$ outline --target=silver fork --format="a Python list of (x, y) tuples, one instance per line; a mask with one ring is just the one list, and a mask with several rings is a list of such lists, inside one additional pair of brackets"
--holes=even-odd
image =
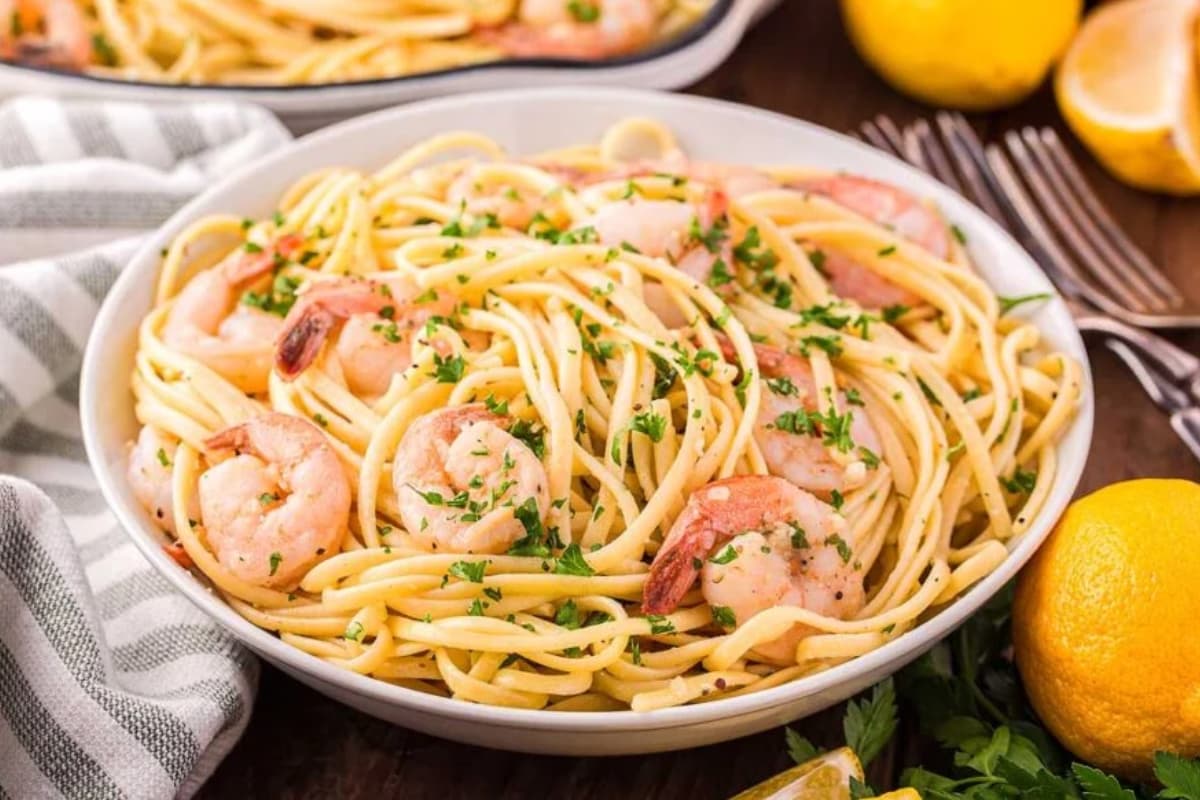
[(1114, 316), (1100, 312), (1082, 286), (1089, 286), (1072, 261), (1060, 252), (1061, 258), (1052, 258), (1047, 249), (1044, 223), (1025, 193), (1010, 188), (1017, 183), (1007, 159), (997, 147), (985, 150), (962, 115), (943, 113), (936, 117), (937, 132), (923, 119), (902, 130), (885, 115), (864, 123), (859, 130), (865, 140), (933, 175), (964, 196), (973, 197), (983, 210), (1005, 227), (1028, 248), (1066, 298), (1080, 330), (1099, 333), (1122, 346), (1113, 350), (1132, 370), (1155, 403), (1172, 415), (1172, 426), (1200, 459), (1200, 409), (1194, 408), (1200, 400), (1200, 360), (1156, 334), (1136, 328)]

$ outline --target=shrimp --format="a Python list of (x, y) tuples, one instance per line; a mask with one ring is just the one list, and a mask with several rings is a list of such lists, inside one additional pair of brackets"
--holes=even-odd
[(72, 0), (0, 0), (0, 59), (10, 60), (42, 66), (78, 70), (82, 70), (94, 61), (94, 49), (87, 22), (80, 5)]
[[(940, 258), (947, 258), (950, 250), (946, 226), (937, 214), (917, 199), (894, 186), (858, 176), (839, 174), (801, 182), (794, 187), (826, 196), (850, 210), (889, 228)], [(881, 308), (897, 305), (913, 307), (923, 302), (919, 296), (886, 280), (876, 273), (846, 257), (835, 253), (828, 253), (822, 266), (836, 295), (851, 299), (868, 308)]]
[[(866, 466), (861, 460), (847, 466), (834, 459), (821, 437), (823, 433), (821, 422), (806, 423), (808, 416), (818, 411), (818, 391), (811, 368), (806, 360), (771, 346), (756, 344), (755, 351), (759, 367), (764, 377), (762, 399), (754, 435), (770, 473), (782, 477), (797, 486), (822, 496), (830, 496), (834, 491), (843, 492), (860, 486), (866, 481)], [(849, 439), (856, 455), (862, 456), (865, 451), (877, 456), (881, 448), (879, 437), (866, 414), (847, 409)], [(734, 358), (731, 343), (721, 340), (726, 359)], [(847, 408), (847, 396), (839, 390), (837, 397), (839, 407)]]
[(283, 322), (278, 317), (262, 310), (238, 302), (242, 291), (270, 273), (275, 266), (277, 256), (286, 257), (298, 249), (302, 241), (298, 234), (283, 237), (273, 245), (252, 253), (240, 250), (192, 278), (179, 293), (168, 312), (162, 335), (166, 344), (204, 363), (248, 394), (266, 392), (273, 354), (273, 342)]
[[(776, 476), (751, 475), (728, 478), (709, 483), (692, 494), (654, 557), (644, 589), (643, 610), (645, 614), (665, 614), (674, 611), (699, 574), (702, 596), (712, 607), (728, 609), (736, 627), (762, 611), (779, 606), (795, 606), (842, 620), (858, 612), (866, 604), (862, 570), (855, 558), (845, 519), (811, 494)], [(799, 623), (775, 640), (756, 645), (754, 650), (769, 661), (794, 663), (797, 642), (816, 631)]]
[[(160, 528), (169, 533), (176, 534), (172, 494), (172, 460), (179, 440), (153, 425), (144, 425), (129, 451), (128, 478), (136, 498), (150, 514)], [(193, 519), (198, 516), (198, 506), (194, 506), (188, 510), (188, 517)]]
[(648, 44), (654, 35), (658, 14), (653, 0), (600, 0), (573, 2), (562, 0), (521, 0), (516, 21), (483, 33), (483, 37), (493, 43), (509, 56), (521, 58), (548, 57), (595, 60), (632, 52)]
[(270, 412), (211, 436), (205, 443), (210, 459), (228, 450), (236, 453), (205, 471), (199, 481), (200, 513), (208, 541), (220, 563), (239, 579), (255, 585), (284, 590), (295, 587), (309, 569), (338, 551), (347, 532), (351, 500), (351, 483), (334, 450), (319, 429), (307, 420), (276, 412)]
[(523, 230), (528, 228), (541, 208), (540, 197), (527, 190), (523, 191), (509, 184), (486, 184), (481, 180), (476, 166), (472, 165), (462, 171), (447, 188), (447, 201), (457, 207), (462, 207), (477, 217), (492, 214), (502, 226)]
[(335, 326), (344, 321), (334, 347), (348, 388), (359, 396), (377, 396), (386, 392), (393, 375), (407, 369), (412, 364), (412, 345), (418, 331), (432, 318), (452, 316), (458, 300), (445, 290), (419, 294), (416, 286), (400, 275), (382, 282), (344, 278), (315, 284), (291, 309), (279, 335), (275, 359), (276, 367), (283, 380), (294, 380), (314, 361)]
[[(727, 199), (722, 191), (712, 189), (701, 206), (669, 200), (651, 200), (638, 198), (616, 201), (602, 206), (582, 222), (581, 226), (594, 228), (600, 243), (612, 247), (632, 247), (644, 255), (666, 259), (698, 283), (714, 283), (710, 279), (718, 268), (723, 270), (724, 280), (717, 288), (722, 295), (731, 292), (734, 263), (728, 230)], [(644, 302), (669, 327), (679, 327), (688, 323), (659, 284), (647, 284), (644, 293)]]
[(393, 481), (402, 521), (417, 544), (428, 549), (456, 553), (504, 553), (526, 533), (532, 514), (540, 521), (546, 513), (550, 502), (546, 469), (532, 450), (508, 431), (512, 419), (493, 413), (480, 403), (436, 410), (413, 421), (398, 445), (393, 464)]

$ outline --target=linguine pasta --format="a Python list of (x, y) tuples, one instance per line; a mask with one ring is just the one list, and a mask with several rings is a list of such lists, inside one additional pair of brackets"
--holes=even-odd
[[(688, 161), (669, 130), (648, 120), (625, 120), (600, 141), (519, 161), (477, 133), (449, 133), (418, 144), (375, 173), (327, 167), (296, 182), (271, 218), (206, 217), (180, 233), (165, 253), (154, 307), (141, 325), (133, 383), (137, 418), (170, 445), (156, 451), (170, 485), (168, 502), (150, 508), (174, 530), (178, 558), (198, 570), (239, 614), (295, 647), (352, 671), (424, 692), (515, 708), (568, 710), (653, 709), (760, 691), (853, 659), (910, 630), (997, 567), (1042, 508), (1057, 470), (1056, 442), (1071, 420), (1080, 392), (1080, 365), (1043, 345), (1036, 327), (1012, 313), (973, 271), (962, 238), (923, 202), (909, 210), (935, 222), (946, 248), (942, 258), (864, 214), (855, 194), (829, 190), (833, 179), (896, 200), (882, 184), (794, 168), (734, 168)], [(862, 590), (859, 604), (832, 614), (792, 601), (771, 602), (749, 617), (705, 599), (755, 555), (726, 537), (691, 559), (704, 578), (680, 588), (667, 613), (647, 613), (656, 557), (677, 520), (713, 481), (773, 472), (771, 447), (791, 443), (840, 482), (811, 489), (813, 508), (838, 531), (823, 540), (840, 577)], [(352, 497), (336, 546), (297, 566), (267, 544), (250, 566), (218, 553), (202, 476), (231, 455), (213, 447), (212, 436), (270, 411), (305, 419), (337, 455)], [(375, 287), (403, 278), (417, 293), (409, 306), (385, 306), (369, 331), (409, 344), (411, 365), (397, 373), (353, 377), (347, 320), (294, 375), (276, 366), (258, 389), (200, 349), (172, 345), (164, 334), (189, 282), (248, 253), (270, 259), (270, 271), (247, 284), (238, 306), (290, 321), (328, 286)], [(394, 473), (424, 470), (405, 434), (429, 414), (472, 404), (504, 419), (516, 454), (545, 471), (544, 507), (480, 473), (456, 497), (393, 484)], [(410, 490), (444, 519), (503, 511), (521, 523), (520, 538), (481, 554), (430, 544), (425, 524), (404, 525)], [(611, 214), (632, 212), (634, 234), (677, 206), (692, 216), (665, 256), (612, 237)], [(806, 394), (764, 359), (782, 354), (798, 362), (816, 390), (808, 404), (763, 421), (762, 408)], [(895, 295), (909, 301), (869, 308), (831, 291), (838, 285)], [(448, 297), (451, 309), (404, 328), (403, 314)], [(822, 576), (800, 559), (787, 580), (819, 584)], [(255, 345), (278, 358), (275, 339), (246, 344), (240, 364), (251, 364)], [(818, 549), (819, 541), (792, 525), (792, 547)], [(492, 506), (475, 503), (485, 479), (493, 487)], [(705, 276), (684, 270), (696, 253), (707, 263)], [(272, 508), (289, 488), (283, 483), (263, 501)], [(856, 433), (864, 422), (874, 430), (872, 448)], [(857, 266), (835, 273), (837, 257)], [(254, 525), (263, 512), (240, 510)]]
[(637, 52), (670, 40), (698, 22), (709, 10), (711, 0), (360, 0), (353, 3), (307, 0), (0, 0), (0, 59), (80, 71), (94, 76), (158, 83), (215, 84), (323, 84), (405, 76), (509, 58), (603, 59)]

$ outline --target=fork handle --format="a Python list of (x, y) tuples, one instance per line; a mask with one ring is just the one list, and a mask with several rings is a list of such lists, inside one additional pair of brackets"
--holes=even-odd
[(1200, 408), (1193, 407), (1173, 413), (1170, 419), (1171, 426), (1188, 447), (1196, 458), (1200, 461)]
[(1100, 333), (1123, 341), (1170, 376), (1175, 384), (1191, 397), (1192, 402), (1200, 403), (1200, 359), (1158, 335), (1132, 326), (1106, 315), (1085, 312), (1076, 316), (1076, 323), (1081, 331)]

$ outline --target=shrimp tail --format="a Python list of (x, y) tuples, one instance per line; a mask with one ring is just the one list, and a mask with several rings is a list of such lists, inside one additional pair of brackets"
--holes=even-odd
[(698, 570), (690, 554), (679, 548), (673, 548), (666, 552), (660, 552), (653, 561), (644, 589), (642, 609), (645, 614), (665, 614), (673, 612), (696, 579)]
[(316, 358), (336, 322), (335, 316), (325, 308), (316, 303), (305, 303), (294, 319), (290, 319), (281, 333), (276, 350), (276, 369), (284, 380), (290, 382), (300, 375)]

